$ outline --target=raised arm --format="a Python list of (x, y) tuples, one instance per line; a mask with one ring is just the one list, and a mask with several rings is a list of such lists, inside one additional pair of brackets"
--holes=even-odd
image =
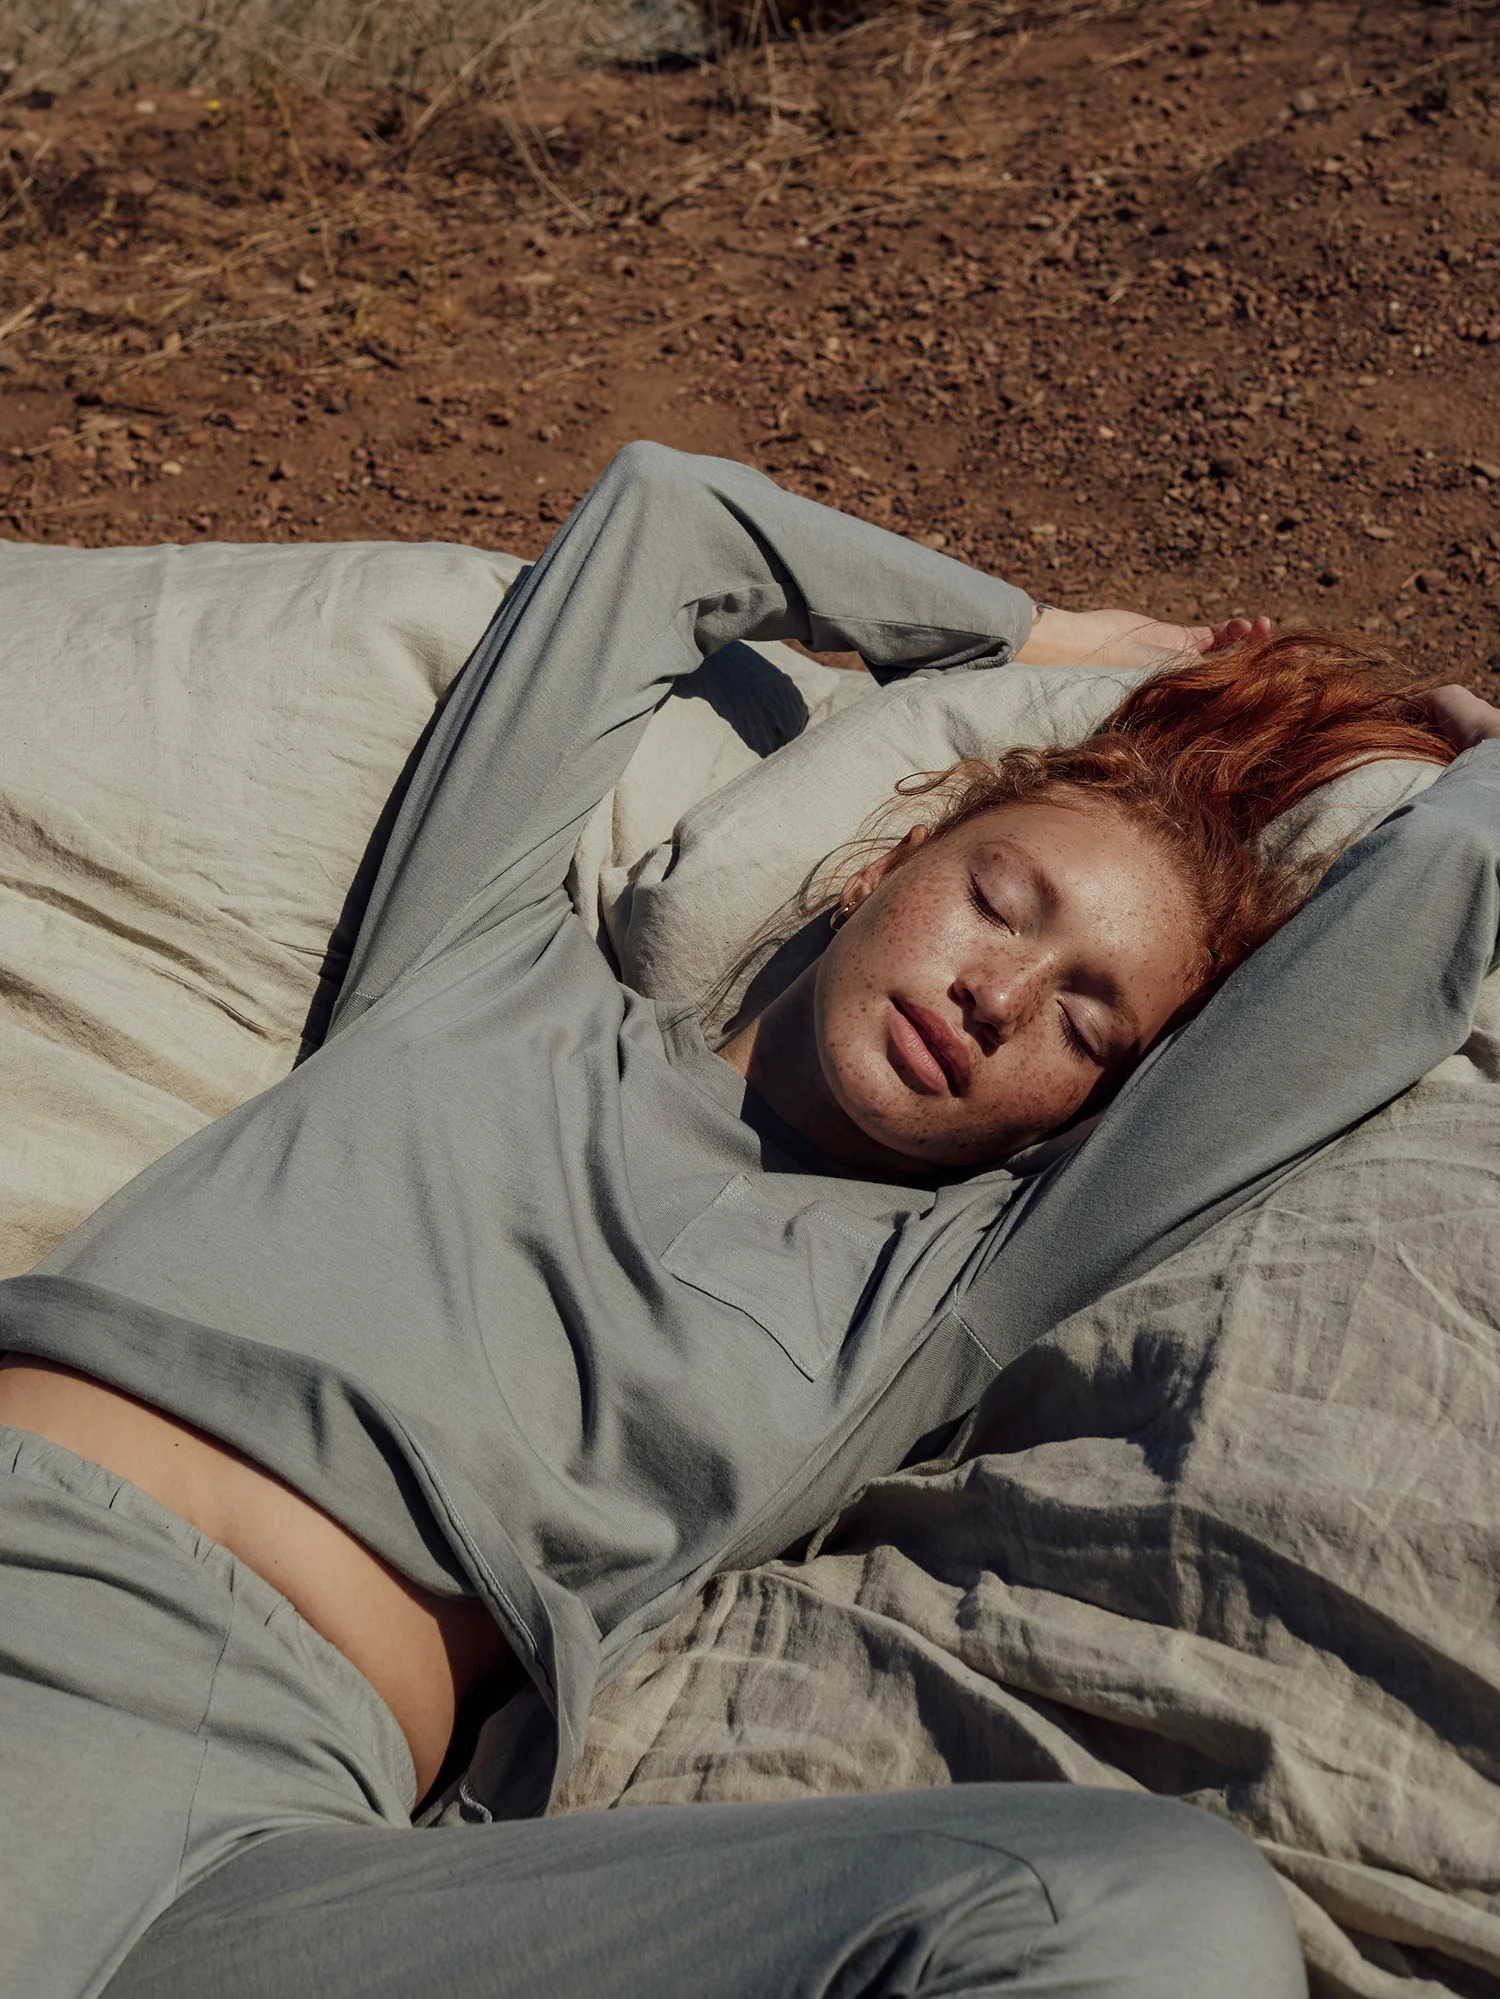
[(1037, 602), (1031, 632), (1015, 656), (1016, 663), (1034, 667), (1092, 665), (1146, 672), (1179, 665), (1194, 655), (1205, 655), (1249, 639), (1259, 641), (1270, 634), (1270, 618), (1232, 617), (1214, 626), (1188, 626), (1149, 618), (1136, 611), (1118, 608), (1071, 611)]
[(620, 775), (655, 705), (706, 655), (733, 639), (794, 639), (817, 649), (856, 649), (880, 679), (919, 667), (981, 667), (1007, 664), (1032, 631), (1032, 603), (1023, 591), (893, 534), (787, 492), (743, 465), (634, 443), (619, 454), (500, 612), (469, 662), (431, 736), (392, 831), (334, 1016), (335, 1029), (357, 1015), (413, 966), (561, 890), (581, 823)]
[(1449, 702), (1459, 739), (1475, 743), (1427, 790), (1403, 806), (1342, 856), (1301, 911), (1229, 979), (1202, 1014), (1134, 1075), (1083, 1147), (1042, 1179), (996, 1233), (985, 1263), (956, 1308), (990, 1351), (1004, 1362), (1072, 1312), (1156, 1264), (1226, 1215), (1258, 1198), (1310, 1154), (1372, 1113), (1461, 1046), (1470, 1032), (1482, 980), (1496, 965), (1500, 918), (1500, 741), (1486, 740), (1500, 719), (1472, 696)]

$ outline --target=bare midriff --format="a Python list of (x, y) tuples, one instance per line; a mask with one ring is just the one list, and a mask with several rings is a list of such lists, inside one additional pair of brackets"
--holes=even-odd
[(17, 1355), (0, 1357), (0, 1422), (40, 1435), (135, 1485), (231, 1553), (286, 1598), (309, 1624), (357, 1668), (388, 1706), (407, 1739), (415, 1766), (418, 1799), (431, 1789), (452, 1739), (459, 1702), (510, 1656), (499, 1628), (477, 1599), (441, 1597), (407, 1579), (329, 1515), (266, 1469), (183, 1421), (73, 1369)]

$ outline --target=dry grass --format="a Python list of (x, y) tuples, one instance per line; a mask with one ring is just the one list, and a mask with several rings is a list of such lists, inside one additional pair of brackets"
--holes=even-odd
[[(743, 177), (746, 225), (778, 208), (790, 182), (840, 160), (846, 185), (809, 227), (815, 238), (854, 215), (909, 207), (922, 178), (905, 187), (911, 132), (930, 122), (977, 58), (996, 82), (1040, 35), (1130, 22), (1146, 0), (0, 0), (0, 123), (15, 135), (0, 142), (0, 248), (86, 256), (100, 242), (135, 243), (150, 195), (156, 220), (176, 201), (185, 241), (203, 224), (200, 208), (282, 202), (315, 220), (329, 277), (334, 275), (333, 237), (388, 184), (410, 191), (413, 172), (435, 173), (450, 189), (479, 182), (505, 191), (520, 213), (563, 233), (648, 222)], [(667, 125), (657, 91), (650, 91), (651, 157), (553, 123), (544, 107), (581, 65), (632, 62), (648, 32), (703, 42), (695, 66), (712, 115), (692, 129)], [(162, 92), (172, 162), (146, 161), (124, 128), (99, 148), (46, 127), (21, 130), (15, 113), (124, 88), (151, 115)], [(162, 246), (145, 254), (139, 299), (168, 278)], [(33, 309), (23, 297), (0, 336), (19, 334)], [(173, 283), (147, 316), (182, 313)], [(286, 230), (252, 231), (257, 250)], [(349, 329), (357, 347), (367, 329), (357, 314)], [(1206, 0), (1169, 0), (1192, 13)]]
[(4, 0), (0, 7), (0, 59), (6, 97), (64, 90), (93, 80), (229, 91), (271, 79), (305, 90), (372, 87), (432, 95), (464, 86), (483, 87), (509, 77), (515, 63), (550, 65), (639, 57), (655, 42), (668, 45), (674, 15), (682, 28), (697, 27), (696, 0), (655, 0), (643, 10), (632, 0)]
[[(431, 99), (506, 91), (520, 75), (571, 70), (604, 62), (635, 66), (710, 61), (780, 43), (813, 44), (879, 17), (905, 16), (915, 23), (952, 12), (946, 0), (0, 0), (0, 104), (98, 83), (230, 93), (270, 82), (298, 91), (377, 90)], [(977, 9), (994, 25), (1026, 30), (1033, 25), (1118, 15), (1123, 0), (990, 0)]]
[(425, 95), (506, 88), (522, 70), (569, 68), (603, 62), (645, 63), (713, 58), (737, 47), (823, 34), (877, 11), (919, 11), (922, 0), (0, 0), (0, 102), (99, 81), (232, 92), (271, 79), (302, 90), (377, 88)]

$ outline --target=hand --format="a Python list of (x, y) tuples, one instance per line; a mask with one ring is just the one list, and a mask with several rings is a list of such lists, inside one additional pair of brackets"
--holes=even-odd
[(1454, 684), (1431, 690), (1422, 699), (1435, 726), (1456, 749), (1462, 750), (1484, 740), (1500, 738), (1500, 709), (1484, 700), (1465, 687)]
[(1180, 664), (1196, 656), (1205, 656), (1246, 640), (1263, 638), (1271, 631), (1269, 618), (1233, 618), (1215, 626), (1186, 626), (1146, 618), (1142, 614), (1117, 608), (1075, 613), (1042, 606), (1028, 639), (1016, 656), (1017, 664), (1030, 665), (1090, 664), (1145, 672)]
[(1259, 642), (1269, 637), (1271, 629), (1271, 620), (1264, 614), (1252, 620), (1241, 617), (1234, 617), (1216, 626), (1185, 628), (1196, 651), (1203, 657), (1249, 640)]

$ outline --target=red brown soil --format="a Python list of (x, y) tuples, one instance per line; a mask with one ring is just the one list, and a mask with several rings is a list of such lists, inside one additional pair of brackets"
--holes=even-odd
[(1071, 606), (1118, 602), (1172, 617), (1266, 610), (1279, 620), (1359, 626), (1397, 640), (1414, 665), (1496, 689), (1500, 672), (1500, 25), (1489, 7), (1240, 1), (1022, 5), (956, 0), (675, 74), (609, 73), (534, 84), (498, 107), (259, 94), (221, 104), (187, 93), (91, 90), (10, 108), (0, 132), (0, 533), (49, 542), (400, 537), (458, 539), (534, 554), (620, 443), (636, 435), (743, 458), (815, 497), (917, 535)]

